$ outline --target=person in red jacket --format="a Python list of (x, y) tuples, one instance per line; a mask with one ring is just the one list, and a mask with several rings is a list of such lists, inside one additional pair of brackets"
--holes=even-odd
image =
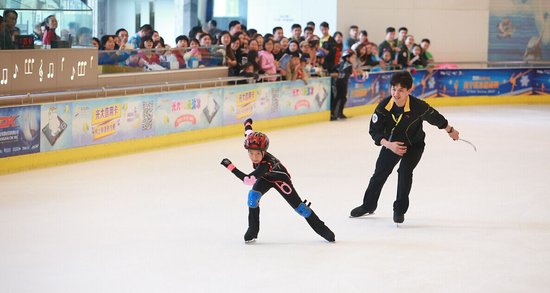
[(256, 240), (259, 230), (259, 212), (260, 214), (259, 202), (262, 196), (271, 188), (275, 188), (298, 214), (304, 217), (313, 230), (327, 241), (331, 242), (335, 242), (335, 234), (324, 224), (310, 207), (311, 203), (307, 204), (307, 200), (302, 201), (295, 189), (292, 183), (290, 174), (280, 161), (274, 156), (267, 151), (269, 144), (269, 139), (264, 133), (252, 131), (252, 119), (247, 119), (244, 124), (245, 126), (245, 137), (244, 147), (248, 150), (248, 154), (253, 164), (254, 171), (248, 174), (244, 173), (235, 167), (230, 160), (226, 158), (220, 163), (246, 184), (253, 187), (248, 194), (248, 199), (249, 213), (248, 218), (249, 226), (243, 238), (247, 243)]

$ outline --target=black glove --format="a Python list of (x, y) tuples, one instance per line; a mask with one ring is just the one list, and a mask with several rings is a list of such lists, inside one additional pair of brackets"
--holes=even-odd
[(228, 166), (232, 164), (232, 163), (229, 159), (225, 158), (221, 161), (221, 163), (220, 164), (227, 168)]
[(248, 125), (252, 125), (253, 124), (253, 120), (250, 118), (249, 118), (243, 123), (246, 127)]

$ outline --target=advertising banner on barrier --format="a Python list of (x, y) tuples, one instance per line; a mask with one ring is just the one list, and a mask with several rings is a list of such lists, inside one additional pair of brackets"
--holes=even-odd
[(534, 72), (532, 84), (533, 90), (533, 94), (542, 95), (549, 95), (550, 93), (550, 69), (536, 69)]
[(329, 110), (330, 94), (330, 79), (321, 79), (309, 80), (307, 84), (302, 81), (288, 82), (281, 84), (281, 96), (279, 102), (279, 116), (289, 116), (324, 111)]
[(157, 104), (155, 112), (155, 131), (156, 135), (167, 134), (179, 132), (207, 128), (221, 126), (222, 122), (221, 108), (223, 99), (222, 94), (222, 90), (217, 88), (210, 88), (210, 89), (163, 94), (157, 98)]
[(76, 102), (73, 111), (73, 147), (112, 142), (145, 137), (154, 135), (153, 122), (155, 99), (153, 95), (142, 97), (138, 96), (116, 99), (108, 99), (81, 101)]
[(7, 157), (21, 155), (25, 154), (36, 153), (40, 151), (40, 106), (34, 106), (14, 107), (4, 108), (0, 108), (0, 157)]
[[(411, 94), (412, 95), (418, 98), (424, 99), (426, 98), (433, 97), (437, 95), (437, 84), (436, 77), (437, 69), (430, 72), (426, 70), (418, 70), (412, 73), (413, 79), (413, 90)], [(389, 85), (391, 74), (388, 78), (388, 89)], [(387, 95), (389, 97), (389, 90)]]
[(532, 90), (531, 80), (532, 80), (533, 69), (498, 69), (493, 70), (489, 69), (485, 70), (473, 69), (464, 69), (460, 70), (439, 70), (436, 77), (439, 96), (448, 97), (473, 96), (486, 95), (510, 95), (531, 94)]
[(389, 81), (392, 73), (371, 73), (367, 79), (363, 80), (357, 80), (353, 78), (350, 79), (348, 87), (348, 100), (345, 106), (350, 107), (359, 106), (376, 103), (381, 99), (389, 95)]
[(68, 102), (64, 103), (58, 103), (42, 105), (41, 108), (41, 131), (40, 138), (41, 152), (63, 149), (72, 147), (72, 102)]
[[(278, 104), (280, 89), (280, 83), (275, 83), (271, 84), (268, 83), (264, 84), (256, 84), (228, 87), (224, 88), (223, 119), (223, 124), (228, 125), (242, 122), (250, 117), (256, 120), (266, 120), (272, 118), (278, 117)], [(273, 101), (273, 110), (272, 108)]]

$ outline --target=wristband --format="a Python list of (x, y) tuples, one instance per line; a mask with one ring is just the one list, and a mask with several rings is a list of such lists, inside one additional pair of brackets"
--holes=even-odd
[(452, 126), (449, 132), (448, 130), (447, 133), (449, 133), (449, 134), (453, 132), (454, 130), (454, 129)]
[(230, 164), (226, 167), (229, 171), (232, 171), (236, 168), (232, 163)]

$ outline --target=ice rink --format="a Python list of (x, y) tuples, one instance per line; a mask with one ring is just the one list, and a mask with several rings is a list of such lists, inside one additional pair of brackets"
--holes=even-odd
[(360, 204), (379, 151), (368, 134), (369, 116), (358, 116), (346, 121), (326, 122), (268, 132), (271, 152), (289, 169), (298, 192), (336, 234), (336, 243), (326, 243), (273, 189), (261, 199), (261, 227), (258, 241), (246, 245), (242, 239), (247, 227), (247, 187), (218, 163), (226, 156), (242, 171), (252, 170), (241, 136), (149, 152), (0, 176), (0, 293), (23, 292), (316, 292), (550, 292), (550, 105), (509, 105), (504, 106), (453, 107), (437, 108), (464, 137), (477, 145), (477, 153), (466, 143), (452, 141), (444, 131), (424, 123), (427, 134), (424, 156), (415, 171), (410, 207), (404, 223), (398, 227), (392, 222), (392, 203), (395, 198), (397, 174), (395, 170), (383, 189), (377, 212), (368, 218), (348, 219), (350, 210)]

